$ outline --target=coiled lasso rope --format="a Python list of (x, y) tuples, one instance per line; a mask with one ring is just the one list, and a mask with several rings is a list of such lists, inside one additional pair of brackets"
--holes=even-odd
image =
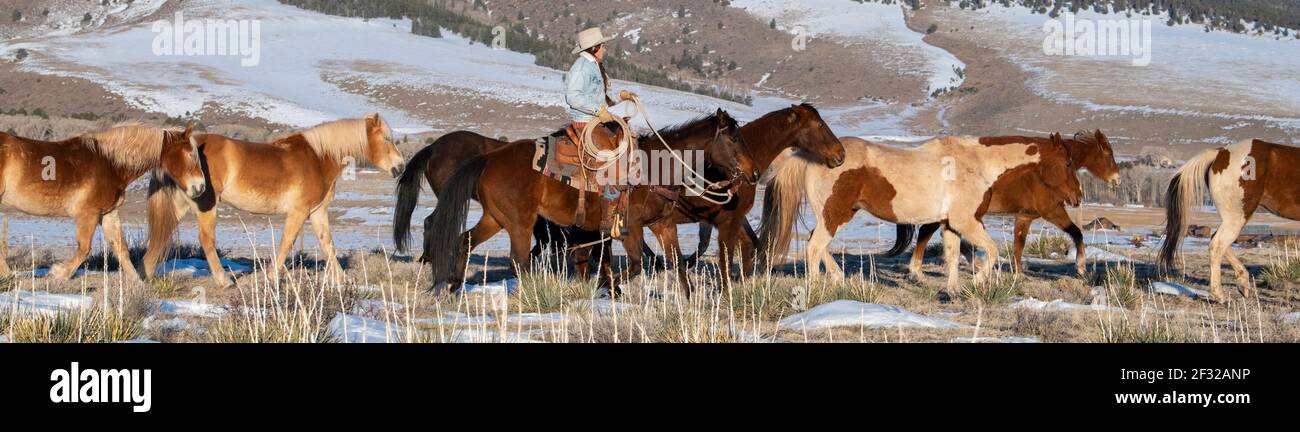
[[(610, 113), (603, 106), (598, 112), (596, 118), (589, 122), (583, 130), (583, 153), (590, 158), (584, 158), (581, 162), (584, 168), (596, 171), (607, 169), (613, 166), (631, 150), (631, 143), (635, 136), (627, 123), (622, 117)], [(710, 181), (691, 167), (666, 141), (651, 122), (645, 106), (638, 95), (632, 94), (630, 99), (652, 132), (688, 174), (685, 187), (700, 198), (717, 205), (723, 205), (733, 200), (733, 191), (723, 188), (723, 183)], [(606, 122), (614, 122), (620, 125), (624, 133), (615, 149), (606, 150), (598, 147), (593, 143), (592, 136), (596, 126)], [(588, 159), (596, 161), (599, 166), (592, 167), (588, 163)], [(703, 181), (705, 185), (700, 185), (697, 181)], [(716, 192), (720, 188), (724, 192)]]

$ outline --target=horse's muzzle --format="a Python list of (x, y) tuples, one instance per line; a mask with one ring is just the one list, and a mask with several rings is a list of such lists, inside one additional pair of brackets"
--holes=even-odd
[(190, 198), (197, 198), (201, 196), (206, 190), (206, 184), (202, 182), (199, 182), (190, 186), (188, 192)]
[(846, 159), (846, 153), (842, 148), (837, 156), (833, 157), (828, 160), (828, 166), (831, 168), (836, 168), (843, 165)]
[(390, 169), (390, 174), (391, 174), (393, 178), (397, 178), (401, 176), (401, 175), (404, 170), (404, 165), (399, 165)]

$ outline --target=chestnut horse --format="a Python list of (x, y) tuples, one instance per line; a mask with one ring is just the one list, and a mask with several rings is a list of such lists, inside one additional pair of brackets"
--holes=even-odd
[(202, 159), (211, 189), (194, 199), (176, 193), (178, 185), (157, 179), (151, 183), (149, 203), (150, 236), (148, 249), (143, 261), (146, 273), (152, 275), (156, 265), (168, 249), (179, 220), (193, 207), (198, 215), (199, 239), (214, 280), (221, 286), (230, 284), (216, 252), (215, 239), (217, 204), (225, 203), (239, 209), (259, 214), (283, 214), (287, 215), (275, 261), (275, 270), (281, 268), (305, 221), (310, 219), (332, 279), (338, 280), (342, 274), (330, 233), (328, 207), (334, 196), (336, 179), (353, 163), (369, 163), (397, 177), (405, 164), (401, 154), (393, 142), (388, 124), (376, 113), (361, 118), (334, 121), (279, 139), (269, 144), (244, 142), (213, 134), (197, 136)]
[(816, 225), (808, 242), (806, 267), (809, 277), (815, 277), (822, 263), (835, 278), (843, 278), (843, 272), (827, 250), (831, 239), (840, 227), (849, 221), (858, 209), (865, 209), (878, 218), (894, 223), (919, 224), (943, 222), (945, 227), (944, 243), (948, 269), (947, 289), (957, 289), (959, 237), (964, 237), (987, 254), (975, 276), (975, 283), (982, 283), (994, 267), (998, 247), (984, 227), (980, 217), (989, 204), (990, 190), (1000, 178), (1018, 171), (1039, 171), (1048, 185), (1062, 195), (1078, 190), (1077, 178), (1068, 170), (1068, 157), (1061, 147), (1031, 143), (986, 143), (972, 137), (940, 137), (913, 148), (896, 148), (849, 137), (840, 139), (848, 153), (848, 162), (834, 169), (811, 163), (797, 154), (777, 163), (767, 192), (762, 227), (764, 243), (775, 257), (784, 256), (791, 241), (793, 224), (805, 193), (816, 218)]
[[(768, 113), (744, 126), (739, 130), (760, 174), (767, 171), (777, 157), (792, 148), (800, 150), (805, 157), (811, 157), (832, 168), (842, 165), (845, 159), (845, 149), (813, 105), (806, 103)], [(722, 233), (719, 239), (719, 264), (725, 275), (730, 274), (730, 259), (737, 250), (741, 253), (742, 274), (753, 268), (758, 239), (746, 218), (755, 201), (757, 186), (753, 183), (737, 185), (733, 201), (721, 205), (695, 198), (687, 199), (675, 214), (672, 226), (663, 228), (667, 235), (676, 240), (676, 224), (699, 222), (699, 243), (693, 256), (685, 260), (693, 264), (707, 250), (712, 232), (715, 227)]]
[[(95, 230), (102, 223), (105, 238), (118, 260), (122, 273), (132, 280), (140, 279), (125, 245), (118, 209), (123, 204), (127, 186), (143, 174), (152, 171), (154, 178), (165, 177), (190, 196), (198, 196), (207, 188), (193, 135), (193, 124), (181, 132), (164, 130), (133, 123), (120, 125), (102, 132), (88, 134), (61, 142), (43, 142), (0, 133), (0, 201), (31, 215), (72, 217), (76, 225), (77, 250), (70, 259), (51, 268), (50, 276), (60, 279), (69, 279), (89, 254)], [(12, 272), (4, 260), (0, 258), (0, 276), (7, 276)]]
[[(433, 290), (444, 283), (454, 291), (461, 286), (468, 253), (504, 228), (510, 237), (512, 261), (517, 275), (527, 271), (530, 265), (529, 253), (533, 226), (540, 217), (563, 226), (572, 226), (589, 231), (597, 231), (601, 225), (600, 195), (592, 192), (582, 192), (538, 172), (531, 167), (535, 147), (534, 140), (520, 140), (495, 151), (471, 159), (459, 167), (444, 188), (434, 212), (424, 222), (424, 250), (440, 252), (425, 256), (433, 269)], [(662, 132), (673, 149), (681, 151), (705, 151), (708, 159), (720, 163), (732, 178), (753, 180), (752, 163), (743, 151), (738, 125), (725, 111), (720, 110), (715, 114)], [(635, 185), (627, 193), (632, 194), (627, 212), (627, 237), (624, 241), (629, 250), (641, 235), (644, 223), (658, 219), (670, 211), (675, 202), (657, 193), (647, 191), (651, 186)], [(477, 198), (484, 209), (478, 224), (463, 233), (471, 198)], [(639, 142), (641, 150), (665, 150), (656, 138), (646, 137)], [(587, 193), (585, 218), (576, 221), (578, 193)], [(395, 237), (404, 236), (403, 227), (395, 226)], [(681, 195), (683, 186), (673, 186), (674, 193)], [(685, 281), (684, 269), (679, 269), (679, 279)]]
[(1231, 246), (1255, 211), (1261, 206), (1276, 215), (1293, 220), (1300, 220), (1300, 170), (1300, 148), (1266, 142), (1259, 140), (1247, 140), (1229, 146), (1205, 151), (1194, 157), (1178, 170), (1170, 182), (1166, 199), (1166, 236), (1162, 245), (1160, 266), (1167, 271), (1177, 270), (1175, 262), (1188, 223), (1191, 211), (1202, 204), (1207, 189), (1222, 222), (1210, 241), (1210, 291), (1216, 301), (1226, 301), (1226, 296), (1221, 287), (1221, 260), (1226, 256), (1237, 276), (1240, 291), (1244, 297), (1249, 297), (1251, 280), (1247, 269), (1236, 256)]
[[(740, 132), (745, 148), (761, 174), (778, 155), (790, 148), (797, 148), (819, 157), (833, 168), (843, 162), (844, 150), (815, 107), (805, 103), (774, 111), (742, 126)], [(672, 223), (656, 223), (649, 226), (656, 235), (662, 250), (679, 250), (676, 224), (700, 222), (701, 238), (695, 257), (699, 257), (708, 246), (713, 225), (719, 226), (723, 232), (732, 234), (720, 238), (720, 246), (729, 251), (741, 250), (745, 268), (751, 268), (756, 239), (744, 216), (752, 209), (757, 189), (753, 184), (741, 183), (731, 187), (735, 197), (728, 203), (720, 205), (695, 197), (683, 197), (672, 216)], [(413, 155), (399, 182), (395, 227), (409, 226), (410, 218), (418, 200), (420, 178), (424, 177), (437, 197), (460, 164), (472, 157), (479, 156), (503, 147), (508, 143), (465, 131), (458, 131), (443, 136)], [(572, 239), (574, 243), (583, 243), (582, 239), (596, 239), (599, 235), (558, 228), (543, 219), (534, 227), (534, 237), (538, 240), (531, 255), (537, 256), (544, 245), (563, 245), (566, 239)], [(573, 256), (579, 262), (579, 273), (584, 273), (585, 257), (591, 254), (590, 248), (581, 248)], [(404, 246), (407, 238), (406, 230), (395, 231), (395, 243)], [(642, 254), (652, 254), (648, 249), (642, 248)], [(606, 257), (601, 263), (610, 262)]]
[[(1065, 196), (1059, 195), (1047, 185), (1037, 171), (1023, 171), (1000, 178), (993, 186), (987, 213), (1015, 215), (1012, 268), (1021, 272), (1023, 249), (1032, 224), (1037, 218), (1043, 218), (1067, 233), (1073, 241), (1076, 251), (1076, 273), (1083, 276), (1086, 257), (1083, 232), (1071, 219), (1064, 205), (1079, 206), (1082, 199), (1081, 189)], [(1091, 132), (1080, 131), (1070, 139), (1064, 139), (1057, 133), (1048, 138), (1016, 136), (979, 138), (982, 142), (1033, 143), (1040, 145), (1065, 145), (1071, 169), (1085, 169), (1094, 176), (1115, 185), (1119, 184), (1120, 172), (1107, 138), (1099, 129)], [(919, 280), (924, 279), (920, 270), (928, 241), (941, 224), (934, 223), (921, 226), (909, 268), (910, 275)], [(896, 225), (897, 234), (894, 246), (884, 256), (897, 256), (904, 251), (917, 231), (914, 225)]]

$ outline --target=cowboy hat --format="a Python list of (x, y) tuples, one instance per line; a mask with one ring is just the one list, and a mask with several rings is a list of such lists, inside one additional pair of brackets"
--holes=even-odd
[(577, 46), (572, 52), (572, 54), (577, 54), (588, 49), (605, 43), (615, 39), (616, 36), (605, 37), (600, 28), (594, 27), (581, 31), (577, 36)]

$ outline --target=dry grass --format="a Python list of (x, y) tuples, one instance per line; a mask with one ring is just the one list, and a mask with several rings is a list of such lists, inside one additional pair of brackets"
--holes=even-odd
[(1063, 236), (1044, 233), (1028, 241), (1025, 246), (1024, 253), (1029, 256), (1051, 259), (1061, 258), (1067, 256), (1073, 247), (1073, 241), (1068, 238)]
[[(0, 332), (15, 341), (55, 341), (88, 342), (146, 338), (168, 342), (339, 342), (328, 323), (341, 313), (369, 319), (371, 324), (391, 330), (393, 342), (539, 341), (570, 342), (724, 343), (781, 340), (819, 342), (849, 341), (910, 342), (943, 341), (973, 337), (1032, 337), (1044, 342), (1291, 342), (1300, 340), (1300, 329), (1278, 317), (1289, 307), (1238, 301), (1224, 306), (1190, 299), (1150, 294), (1143, 289), (1148, 282), (1133, 264), (1097, 265), (1087, 278), (1031, 271), (1020, 275), (998, 269), (984, 284), (969, 283), (969, 266), (963, 264), (966, 284), (954, 303), (941, 303), (934, 298), (943, 278), (922, 285), (908, 280), (900, 269), (870, 266), (841, 280), (827, 276), (813, 280), (782, 274), (749, 275), (722, 292), (711, 265), (690, 273), (697, 290), (689, 299), (682, 295), (673, 271), (652, 272), (627, 283), (616, 308), (598, 297), (594, 282), (538, 266), (521, 277), (513, 296), (480, 294), (442, 295), (429, 294), (426, 267), (376, 251), (347, 255), (348, 282), (337, 285), (323, 279), (315, 254), (300, 254), (286, 275), (259, 271), (239, 277), (234, 287), (207, 289), (207, 301), (228, 306), (228, 312), (218, 317), (179, 315), (188, 325), (180, 329), (143, 328), (146, 317), (155, 322), (177, 318), (157, 312), (157, 299), (191, 299), (194, 286), (206, 286), (207, 279), (173, 275), (134, 285), (121, 281), (118, 273), (92, 274), (66, 282), (18, 276), (1, 282), (0, 289), (89, 294), (96, 303), (85, 311), (45, 317), (20, 315), (2, 318)], [(776, 321), (818, 305), (843, 299), (900, 306), (912, 312), (947, 319), (969, 326), (963, 329), (910, 329), (837, 328), (812, 331), (777, 329)], [(1124, 307), (1125, 312), (1064, 311), (1034, 311), (1008, 308), (1008, 304), (1016, 295), (1088, 304), (1094, 286), (1104, 288), (1109, 305)], [(37, 261), (49, 250), (14, 250), (10, 262)], [(943, 268), (939, 261), (926, 265), (931, 272)], [(543, 318), (532, 321), (519, 320), (526, 315)], [(494, 273), (504, 269), (500, 264), (492, 264)]]

